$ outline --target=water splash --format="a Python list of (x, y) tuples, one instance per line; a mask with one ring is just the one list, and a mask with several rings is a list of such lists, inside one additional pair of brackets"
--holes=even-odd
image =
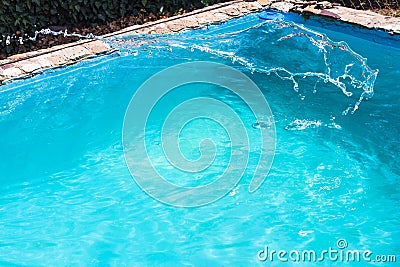
[(56, 31), (49, 28), (45, 28), (38, 31), (35, 31), (33, 36), (29, 36), (28, 34), (24, 34), (23, 36), (19, 36), (15, 35), (9, 36), (2, 35), (0, 39), (0, 43), (3, 40), (5, 40), (6, 47), (7, 46), (11, 45), (11, 41), (14, 40), (18, 40), (19, 45), (23, 45), (26, 41), (34, 41), (34, 42), (38, 40), (39, 35), (50, 35), (57, 36), (61, 35), (65, 37), (73, 37), (81, 39), (85, 39), (100, 40), (105, 41), (105, 38), (101, 37), (102, 36), (97, 36), (91, 33), (84, 35), (79, 34), (75, 33), (70, 33), (67, 29)]
[[(341, 114), (345, 115), (356, 112), (363, 100), (373, 97), (373, 90), (378, 71), (370, 68), (367, 64), (367, 60), (355, 52), (344, 42), (334, 42), (325, 35), (309, 29), (301, 25), (279, 19), (269, 21), (264, 21), (258, 24), (235, 31), (221, 33), (204, 30), (197, 30), (185, 33), (170, 35), (134, 35), (122, 37), (114, 37), (107, 39), (108, 44), (119, 51), (121, 55), (131, 54), (136, 56), (142, 53), (153, 53), (178, 52), (184, 50), (192, 52), (198, 51), (229, 60), (234, 64), (242, 65), (252, 73), (274, 74), (281, 79), (291, 81), (294, 91), (298, 92), (303, 100), (299, 83), (303, 80), (315, 80), (314, 93), (318, 91), (319, 82), (331, 84), (337, 88), (348, 98), (354, 99), (354, 103), (347, 107)], [(266, 51), (262, 54), (256, 53), (258, 51)]]
[(58, 31), (54, 31), (48, 28), (37, 31), (35, 31), (35, 35), (32, 37), (27, 38), (32, 41), (36, 41), (39, 34), (46, 35), (53, 35), (55, 36), (62, 35), (65, 37), (76, 37), (82, 39), (91, 39), (104, 40), (104, 38), (100, 36), (97, 36), (91, 33), (84, 35), (73, 33), (69, 33), (67, 29)]
[[(303, 80), (315, 80), (313, 94), (317, 93), (319, 82), (332, 84), (342, 92), (347, 98), (354, 98), (354, 103), (343, 110), (342, 115), (352, 114), (357, 111), (363, 100), (373, 97), (375, 81), (379, 71), (371, 69), (367, 64), (367, 59), (356, 53), (344, 42), (334, 42), (325, 35), (307, 28), (302, 25), (287, 21), (280, 17), (273, 20), (269, 20), (238, 30), (221, 33), (220, 31), (198, 30), (177, 34), (157, 35), (133, 35), (120, 37), (116, 36), (106, 38), (92, 34), (82, 35), (68, 32), (67, 30), (55, 31), (48, 29), (36, 31), (34, 37), (29, 37), (30, 40), (36, 40), (39, 34), (48, 35), (62, 35), (66, 37), (77, 37), (83, 39), (94, 39), (103, 41), (113, 48), (117, 50), (120, 55), (130, 55), (137, 56), (142, 53), (150, 55), (154, 53), (174, 53), (182, 50), (205, 53), (229, 60), (234, 64), (242, 65), (252, 73), (262, 73), (268, 75), (274, 74), (281, 79), (290, 81), (295, 92), (299, 93), (301, 99), (306, 98), (301, 92), (299, 83)], [(258, 54), (257, 51), (266, 51), (262, 54)]]
[(329, 123), (325, 123), (320, 120), (299, 119), (297, 118), (295, 119), (285, 126), (285, 130), (294, 131), (303, 131), (303, 130), (316, 128), (325, 127), (338, 130), (342, 129), (341, 125), (335, 122), (335, 117), (331, 117), (330, 121)]
[(295, 131), (304, 130), (310, 128), (317, 128), (321, 126), (322, 125), (321, 121), (317, 120), (296, 119), (295, 119), (294, 121), (288, 124), (285, 128), (285, 130), (290, 130), (292, 131), (297, 130)]
[(263, 118), (258, 120), (254, 123), (252, 125), (253, 128), (258, 129), (267, 129), (272, 127), (274, 123), (274, 121), (272, 117), (268, 117), (265, 119)]

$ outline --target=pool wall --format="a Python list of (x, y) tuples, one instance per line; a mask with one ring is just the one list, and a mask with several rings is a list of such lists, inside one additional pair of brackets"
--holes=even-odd
[(11, 80), (29, 77), (42, 72), (47, 69), (56, 68), (72, 64), (95, 56), (101, 54), (108, 53), (113, 51), (101, 38), (134, 34), (171, 34), (182, 31), (204, 27), (208, 25), (220, 23), (253, 12), (257, 12), (265, 8), (271, 8), (285, 12), (294, 12), (303, 14), (303, 18), (310, 16), (320, 16), (349, 25), (353, 24), (359, 26), (369, 29), (375, 29), (372, 34), (367, 33), (365, 29), (355, 32), (362, 35), (361, 38), (367, 37), (371, 40), (375, 41), (384, 39), (386, 43), (397, 45), (399, 43), (400, 29), (400, 18), (384, 16), (373, 12), (357, 10), (333, 5), (327, 2), (323, 2), (315, 4), (311, 4), (301, 1), (281, 1), (260, 0), (251, 2), (241, 1), (234, 1), (215, 5), (191, 12), (187, 14), (152, 22), (142, 25), (136, 25), (101, 37), (96, 40), (81, 40), (77, 42), (45, 49), (12, 56), (6, 59), (0, 61), (0, 85)]

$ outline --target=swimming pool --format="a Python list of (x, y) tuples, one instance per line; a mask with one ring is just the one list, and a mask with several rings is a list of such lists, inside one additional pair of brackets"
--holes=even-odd
[[(309, 30), (289, 21), (261, 21), (258, 14), (252, 14), (221, 25), (182, 34), (177, 37), (128, 37), (111, 41), (121, 51), (0, 87), (0, 219), (0, 265), (120, 265), (215, 266), (280, 265), (279, 260), (262, 262), (256, 256), (266, 247), (277, 250), (322, 250), (337, 246), (337, 240), (345, 240), (349, 249), (370, 250), (376, 255), (397, 255), (400, 250), (399, 212), (400, 192), (398, 186), (400, 176), (399, 145), (400, 123), (399, 106), (400, 86), (397, 81), (400, 73), (400, 48), (378, 44), (344, 34), (316, 28)], [(162, 101), (151, 119), (146, 138), (149, 142), (148, 154), (158, 163), (161, 172), (174, 182), (190, 186), (212, 182), (218, 173), (223, 172), (229, 160), (229, 137), (223, 128), (206, 119), (194, 121), (182, 131), (182, 152), (191, 160), (201, 155), (195, 144), (205, 138), (212, 138), (216, 144), (217, 152), (211, 171), (200, 176), (182, 176), (167, 166), (161, 155), (159, 130), (167, 113), (182, 101), (195, 97), (208, 97), (223, 101), (240, 115), (252, 142), (248, 148), (250, 160), (243, 178), (226, 196), (211, 204), (196, 208), (178, 208), (165, 205), (145, 194), (133, 180), (125, 162), (121, 137), (125, 112), (132, 97), (141, 84), (157, 72), (177, 64), (197, 61), (209, 61), (229, 65), (249, 76), (262, 91), (273, 113), (276, 132), (276, 151), (273, 164), (265, 181), (254, 193), (248, 193), (248, 186), (261, 153), (260, 144), (252, 135), (258, 133), (257, 124), (247, 105), (226, 89), (216, 86), (201, 84), (179, 87)], [(351, 49), (327, 39), (318, 33), (325, 33), (334, 41), (345, 40)], [(343, 262), (326, 260), (320, 264), (341, 266)], [(327, 66), (332, 70), (328, 76), (315, 75), (327, 72)], [(346, 91), (341, 84), (334, 81), (346, 83)], [(344, 74), (349, 76), (335, 79)]]

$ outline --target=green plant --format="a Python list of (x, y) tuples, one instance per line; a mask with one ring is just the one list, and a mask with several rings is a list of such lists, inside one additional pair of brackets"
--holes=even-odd
[(9, 54), (17, 53), (22, 47), (29, 47), (35, 43), (27, 37), (34, 36), (36, 30), (52, 26), (83, 27), (94, 27), (127, 16), (136, 16), (139, 14), (154, 15), (157, 17), (168, 14), (173, 15), (179, 11), (199, 8), (219, 2), (223, 2), (227, 0), (121, 0), (23, 0), (19, 1), (11, 0), (2, 0), (2, 4), (0, 7), (0, 52)]

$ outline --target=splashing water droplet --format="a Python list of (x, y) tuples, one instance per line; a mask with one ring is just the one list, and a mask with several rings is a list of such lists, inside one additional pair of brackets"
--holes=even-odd
[(272, 127), (274, 123), (272, 119), (270, 118), (272, 117), (268, 117), (266, 120), (262, 119), (258, 120), (254, 123), (252, 125), (253, 128), (258, 129), (267, 129)]
[(301, 230), (297, 233), (301, 236), (304, 237), (310, 234), (311, 234), (315, 232), (312, 230)]
[(298, 119), (295, 119), (294, 121), (289, 124), (285, 127), (285, 130), (295, 131), (299, 131), (304, 130), (310, 128), (317, 128), (321, 126), (322, 125), (321, 121), (317, 120)]

